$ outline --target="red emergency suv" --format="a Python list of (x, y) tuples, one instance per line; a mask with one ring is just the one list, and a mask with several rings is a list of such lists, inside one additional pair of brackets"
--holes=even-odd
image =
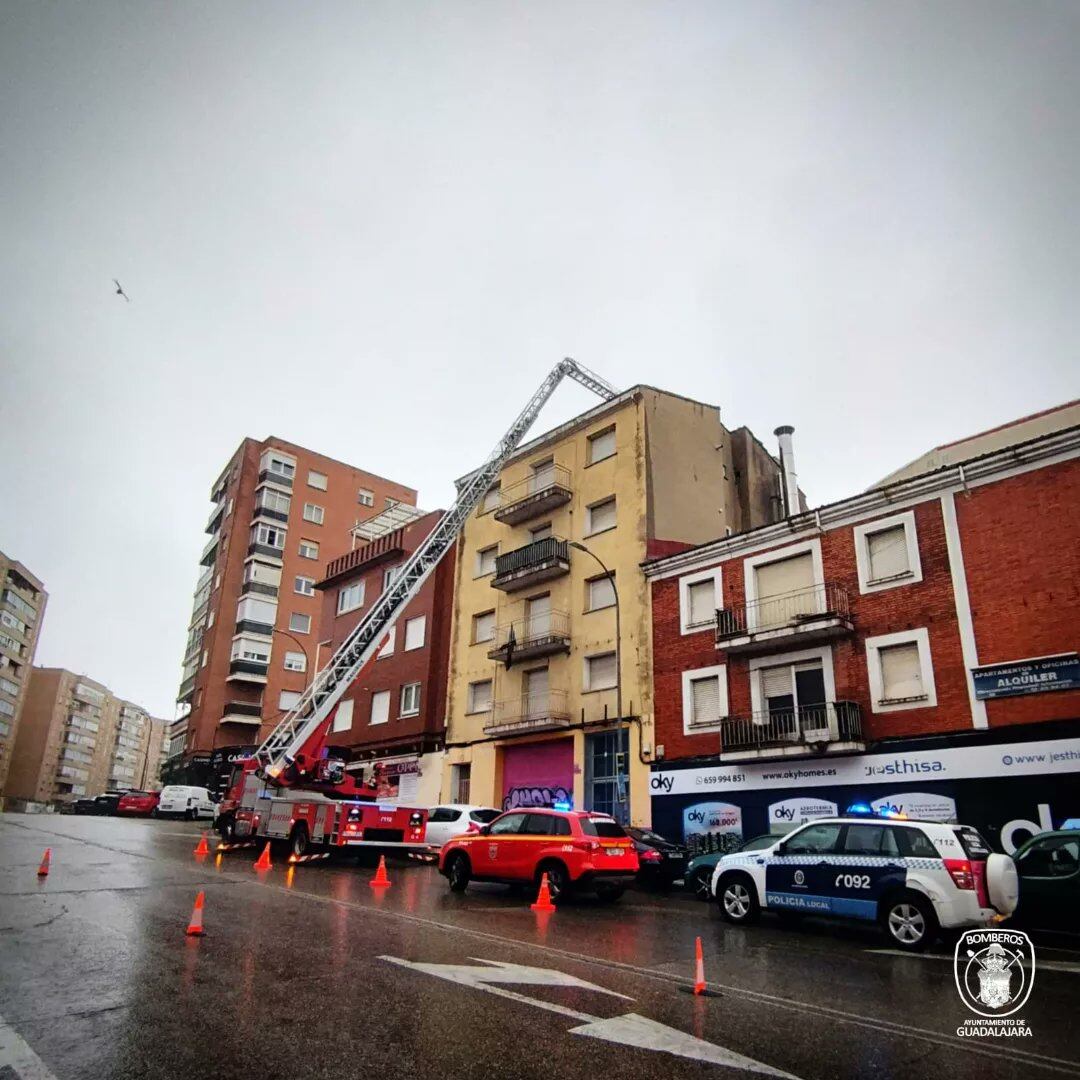
[(640, 867), (633, 842), (620, 825), (607, 816), (581, 811), (564, 811), (536, 808), (505, 812), (475, 833), (451, 838), (440, 851), (439, 872), (448, 878), (451, 891), (464, 892), (471, 880), (539, 886), (542, 875), (546, 872), (553, 901), (577, 890), (594, 892), (602, 901), (618, 900)]

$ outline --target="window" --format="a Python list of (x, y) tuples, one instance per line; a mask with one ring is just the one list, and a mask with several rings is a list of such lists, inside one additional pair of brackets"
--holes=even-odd
[(391, 628), (384, 644), (377, 654), (375, 659), (380, 659), (391, 656), (394, 652), (396, 637), (396, 625)]
[(495, 573), (496, 567), (496, 561), (498, 554), (498, 545), (496, 545), (477, 551), (476, 556), (476, 577), (486, 576)]
[(928, 633), (925, 627), (866, 639), (866, 647), (872, 711), (885, 712), (911, 708), (931, 707), (937, 704)]
[(1018, 859), (1018, 872), (1021, 878), (1070, 878), (1075, 876), (1080, 868), (1080, 842), (1073, 836), (1062, 835), (1047, 838), (1032, 844)]
[(299, 594), (309, 596), (314, 595), (314, 579), (302, 576), (296, 576), (294, 580), (294, 591)]
[(615, 528), (616, 524), (616, 499), (612, 497), (592, 506), (587, 509), (587, 516), (586, 535), (592, 535)]
[(542, 462), (536, 463), (531, 466), (531, 474), (529, 478), (529, 490), (530, 494), (543, 491), (555, 485), (556, 481), (555, 463), (553, 459), (548, 459)]
[(866, 594), (922, 581), (922, 572), (917, 540), (914, 511), (909, 511), (853, 528), (860, 593)]
[(588, 437), (587, 464), (592, 464), (613, 456), (616, 452), (615, 437), (616, 432), (614, 427)]
[(352, 728), (354, 705), (354, 701), (350, 699), (342, 699), (338, 704), (337, 708), (331, 728), (331, 732), (338, 732), (347, 731)]
[(605, 576), (593, 579), (587, 582), (587, 611), (593, 611), (600, 610), (614, 606), (616, 602), (615, 586), (611, 576)]
[(852, 855), (898, 857), (900, 852), (892, 829), (882, 825), (868, 824), (850, 824), (847, 828), (844, 841), (840, 849), (841, 854)]
[(487, 680), (470, 683), (468, 690), (467, 713), (474, 713), (489, 712), (492, 707), (492, 680)]
[(829, 854), (835, 850), (839, 836), (841, 824), (815, 824), (806, 827), (781, 846), (780, 853), (785, 855), (800, 854)]
[(939, 858), (940, 856), (932, 842), (920, 829), (909, 827), (894, 827), (895, 838), (901, 853), (904, 857)]
[(14, 716), (15, 708), (12, 703), (6, 701), (0, 700), (0, 713), (10, 716)]
[(417, 682), (401, 686), (401, 690), (399, 716), (409, 716), (418, 715), (420, 708), (421, 683)]
[(280, 710), (285, 711), (289, 711), (296, 707), (300, 700), (301, 696), (301, 692), (286, 690), (282, 690), (279, 695), (279, 700), (278, 705)]
[(272, 628), (276, 621), (277, 613), (277, 606), (275, 602), (247, 596), (239, 601), (236, 614), (237, 622), (251, 623)]
[(304, 558), (317, 560), (319, 556), (319, 543), (308, 540), (301, 540), (299, 546), (299, 555)]
[(374, 507), (374, 493), (367, 489), (359, 489), (358, 494), (358, 504), (367, 507)]
[(400, 505), (402, 501), (388, 496), (384, 498), (384, 508), (391, 509)]
[(201, 660), (201, 667), (205, 667), (208, 662), (208, 651), (204, 649), (202, 653)]
[(285, 540), (285, 529), (261, 523), (252, 528), (250, 538), (252, 543), (280, 550), (284, 548)]
[(295, 473), (295, 463), (280, 456), (271, 454), (264, 458), (264, 466), (265, 470), (283, 477), (292, 478)]
[(530, 530), (530, 534), (531, 542), (537, 542), (541, 540), (549, 538), (553, 535), (551, 522), (547, 522)]
[(460, 804), (467, 805), (470, 800), (471, 774), (471, 764), (470, 763), (451, 765), (451, 801)]
[(13, 696), (17, 696), (19, 691), (19, 685), (4, 677), (0, 677), (0, 689)]
[(385, 690), (372, 693), (371, 706), (370, 722), (371, 726), (387, 723), (389, 718), (390, 696), (390, 691)]
[(231, 659), (249, 661), (267, 664), (270, 656), (270, 643), (244, 637), (240, 637), (233, 641), (231, 652)]
[(324, 507), (311, 503), (305, 503), (304, 507), (303, 516), (304, 520), (313, 523), (321, 525), (324, 519)]
[(304, 653), (293, 651), (287, 651), (284, 657), (284, 668), (289, 671), (302, 672), (306, 672), (306, 657)]
[(489, 835), (511, 835), (520, 832), (527, 816), (525, 813), (510, 813), (504, 815), (493, 823), (489, 831)]
[(473, 616), (473, 643), (479, 643), (491, 641), (495, 636), (495, 611), (493, 610)]
[(464, 811), (450, 807), (439, 807), (431, 811), (428, 817), (428, 823), (448, 823), (456, 821), (462, 816)]
[(426, 629), (426, 616), (421, 616), (405, 621), (405, 635), (404, 650), (409, 652), (423, 647), (425, 643)]
[(765, 630), (797, 622), (801, 616), (816, 614), (824, 610), (825, 595), (824, 591), (820, 541), (815, 539), (790, 546), (780, 551), (744, 559), (744, 567), (747, 608), (747, 629), (751, 631)]
[(272, 488), (264, 487), (259, 491), (258, 507), (288, 515), (291, 505), (291, 497)]
[(383, 575), (383, 584), (382, 586), (383, 592), (387, 592), (402, 568), (398, 566), (396, 567), (390, 567), (385, 569)]
[(720, 722), (728, 713), (728, 695), (726, 665), (706, 667), (682, 672), (682, 701), (684, 734), (688, 734), (694, 731), (718, 729)]
[(679, 584), (680, 596), (680, 619), (681, 633), (685, 634), (713, 628), (716, 621), (716, 610), (722, 606), (721, 569), (717, 567), (680, 578)]
[(482, 514), (498, 509), (500, 505), (500, 486), (497, 482), (486, 492), (482, 500), (479, 513)]
[(308, 486), (323, 491), (327, 490), (328, 482), (328, 476), (314, 470), (309, 470), (307, 478)]
[(306, 614), (296, 613), (290, 613), (289, 628), (292, 631), (305, 634), (310, 632), (311, 616)]
[(356, 609), (363, 604), (365, 591), (364, 581), (341, 587), (338, 593), (337, 614), (342, 614)]
[(617, 678), (616, 652), (610, 652), (585, 658), (585, 690), (594, 690), (609, 689), (616, 686)]

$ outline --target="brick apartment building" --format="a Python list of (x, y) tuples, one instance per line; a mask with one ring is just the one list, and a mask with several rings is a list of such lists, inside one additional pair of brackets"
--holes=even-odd
[[(455, 550), (451, 548), (401, 615), (378, 654), (361, 673), (336, 707), (329, 742), (352, 758), (349, 771), (377, 781), (379, 798), (427, 806), (439, 801), (445, 722), (447, 669), (452, 618)], [(322, 652), (327, 655), (336, 650), (441, 518), (442, 511), (425, 513), (403, 505), (383, 512), (355, 529), (357, 547), (329, 563), (325, 577), (315, 585), (322, 595), (320, 634)]]
[(256, 747), (260, 735), (292, 705), (319, 663), (318, 626), (321, 601), (314, 587), (326, 564), (350, 549), (352, 526), (396, 504), (415, 506), (416, 490), (271, 436), (261, 442), (247, 437), (240, 445), (211, 488), (212, 510), (205, 529), (210, 536), (201, 556), (177, 702), (189, 711), (170, 730), (170, 757), (163, 772), (167, 783), (216, 784), (230, 761)]
[(1030, 418), (964, 443), (972, 456), (900, 477), (861, 495), (646, 563), (652, 589), (657, 751), (664, 756), (651, 775), (654, 826), (672, 837), (712, 831), (739, 840), (861, 803), (896, 806), (913, 816), (959, 819), (982, 828), (991, 841), (1009, 851), (1027, 835), (1080, 815), (1080, 544), (1080, 425), (1062, 428), (1075, 404), (1044, 418), (1033, 438)]
[(22, 564), (0, 552), (0, 793), (3, 792), (26, 695), (47, 599), (42, 583)]

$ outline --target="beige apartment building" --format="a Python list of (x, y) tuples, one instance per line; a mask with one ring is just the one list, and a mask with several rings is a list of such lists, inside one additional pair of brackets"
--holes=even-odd
[(646, 825), (650, 816), (649, 763), (654, 750), (649, 595), (640, 565), (646, 558), (784, 517), (779, 462), (744, 428), (728, 430), (717, 407), (638, 385), (519, 448), (480, 507), (464, 526), (458, 550), (447, 706), (447, 749), (442, 786), (443, 799), (501, 807), (562, 804), (608, 812), (625, 821)]
[(47, 599), (42, 583), (21, 563), (0, 552), (0, 793), (3, 792), (26, 695)]
[(160, 790), (160, 771), (166, 722), (151, 717), (146, 710), (131, 702), (119, 701), (111, 767), (108, 776), (108, 790), (140, 789), (145, 790)]

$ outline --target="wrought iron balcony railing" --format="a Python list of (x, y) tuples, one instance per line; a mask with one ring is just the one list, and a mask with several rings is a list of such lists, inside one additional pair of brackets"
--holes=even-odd
[(495, 575), (491, 582), (492, 587), (510, 591), (542, 582), (569, 572), (568, 542), (551, 536), (542, 540), (536, 541), (497, 557)]
[(828, 618), (851, 619), (847, 589), (835, 583), (826, 582), (792, 591), (728, 607), (717, 611), (717, 642), (728, 638), (789, 627), (798, 627)]
[(533, 615), (507, 623), (496, 628), (495, 635), (488, 652), (488, 658), (504, 661), (515, 658), (526, 659), (569, 651), (570, 633), (570, 618), (567, 612), (551, 611), (544, 614)]
[(831, 743), (862, 743), (861, 718), (859, 706), (856, 702), (840, 701), (798, 707), (793, 709), (772, 710), (743, 717), (727, 717), (720, 720), (722, 754), (799, 746), (823, 748)]

